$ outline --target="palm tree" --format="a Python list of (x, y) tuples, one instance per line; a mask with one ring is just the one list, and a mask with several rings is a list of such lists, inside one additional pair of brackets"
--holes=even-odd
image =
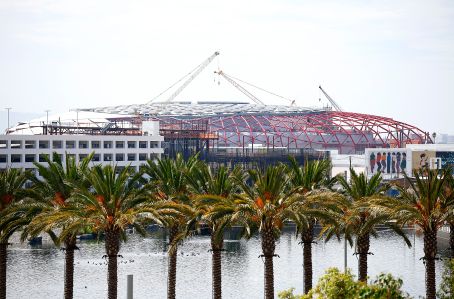
[(386, 212), (391, 212), (399, 225), (410, 224), (414, 224), (422, 230), (424, 237), (424, 260), (426, 271), (426, 299), (436, 299), (435, 261), (437, 252), (437, 233), (439, 229), (451, 215), (454, 204), (454, 198), (453, 193), (446, 194), (444, 190), (448, 179), (451, 175), (450, 169), (438, 170), (419, 169), (414, 171), (414, 180), (405, 175), (406, 180), (409, 185), (408, 189), (398, 187), (401, 194), (401, 198), (395, 199), (379, 200), (374, 202), (377, 208), (386, 210)]
[[(198, 162), (198, 156), (191, 156), (186, 162), (179, 153), (175, 159), (166, 158), (156, 161), (150, 161), (143, 167), (143, 171), (149, 178), (147, 189), (152, 190), (154, 196), (160, 199), (165, 205), (161, 208), (174, 210), (180, 212), (180, 217), (175, 217), (171, 213), (169, 217), (165, 217), (168, 230), (169, 230), (169, 241), (170, 247), (169, 252), (167, 294), (167, 298), (174, 299), (176, 295), (176, 281), (177, 251), (179, 242), (186, 236), (186, 222), (193, 217), (194, 212), (191, 201), (187, 183), (187, 175)], [(168, 211), (162, 211), (161, 214), (164, 214)]]
[(382, 184), (382, 179), (380, 173), (376, 174), (369, 179), (364, 173), (358, 174), (352, 169), (350, 169), (351, 175), (351, 179), (349, 183), (344, 177), (338, 177), (338, 181), (342, 186), (347, 199), (342, 201), (339, 205), (340, 210), (340, 215), (338, 223), (339, 227), (334, 227), (330, 226), (324, 229), (324, 233), (327, 233), (327, 239), (329, 239), (335, 230), (339, 231), (344, 234), (345, 238), (352, 244), (352, 237), (356, 235), (356, 253), (359, 257), (358, 262), (358, 280), (367, 282), (368, 262), (368, 258), (370, 246), (370, 235), (377, 236), (376, 231), (377, 225), (383, 225), (387, 226), (403, 237), (409, 247), (411, 243), (399, 227), (394, 224), (389, 214), (370, 209), (370, 204), (373, 200), (386, 198), (382, 194), (389, 186)]
[(8, 169), (10, 168), (0, 171), (0, 252), (0, 299), (6, 299), (6, 271), (7, 249), (9, 237), (18, 229), (22, 227), (22, 225), (26, 224), (25, 219), (18, 219), (9, 215), (8, 208), (11, 204), (17, 201), (20, 201), (24, 195), (23, 188), (27, 180), (27, 175), (21, 169)]
[(227, 168), (223, 166), (219, 167), (214, 174), (211, 169), (205, 162), (200, 162), (187, 176), (188, 183), (191, 189), (191, 193), (197, 195), (194, 199), (197, 212), (192, 222), (197, 221), (209, 226), (211, 230), (212, 273), (212, 291), (214, 299), (222, 299), (222, 279), (221, 256), (224, 241), (223, 236), (225, 230), (231, 223), (231, 216), (234, 211), (234, 203), (233, 196), (237, 189), (233, 183)]
[[(321, 187), (329, 187), (334, 181), (328, 179), (329, 177), (329, 172), (331, 168), (331, 164), (329, 160), (324, 160), (308, 161), (302, 167), (296, 162), (295, 158), (291, 157), (289, 171), (292, 186), (297, 192), (301, 201), (305, 202), (310, 192)], [(301, 238), (301, 242), (303, 246), (304, 292), (307, 293), (312, 289), (312, 277), (313, 273), (312, 264), (312, 244), (314, 241), (314, 226), (316, 221), (315, 217), (307, 215), (308, 216), (304, 217), (297, 223)], [(311, 209), (317, 209), (317, 205), (312, 205)], [(311, 201), (307, 201), (308, 205)]]
[(83, 224), (88, 228), (97, 233), (105, 233), (105, 256), (108, 260), (108, 299), (117, 299), (117, 261), (121, 239), (125, 240), (125, 230), (132, 225), (141, 233), (145, 232), (141, 225), (145, 217), (160, 223), (160, 218), (153, 206), (145, 189), (140, 187), (142, 178), (141, 173), (131, 174), (132, 170), (129, 166), (120, 169), (115, 166), (108, 165), (104, 166), (96, 165), (87, 172), (86, 177), (90, 185), (90, 189), (78, 188), (69, 202), (59, 212), (54, 214), (55, 221), (64, 221), (71, 218), (71, 225), (61, 232), (60, 238), (64, 239), (73, 232), (71, 226)]
[[(47, 164), (34, 163), (43, 179), (39, 179), (33, 175), (30, 179), (33, 183), (32, 187), (29, 191), (29, 199), (25, 200), (13, 210), (17, 217), (26, 216), (34, 219), (24, 228), (22, 235), (22, 241), (30, 236), (35, 237), (43, 232), (48, 233), (57, 246), (63, 243), (65, 252), (64, 299), (73, 299), (74, 258), (74, 252), (77, 248), (76, 243), (76, 236), (85, 227), (84, 222), (71, 222), (72, 219), (65, 219), (63, 223), (56, 221), (54, 214), (59, 212), (60, 209), (66, 205), (66, 202), (74, 193), (76, 185), (89, 187), (84, 175), (92, 158), (93, 154), (90, 155), (77, 164), (73, 158), (67, 154), (64, 165), (59, 155), (54, 152), (52, 161), (47, 157), (45, 157)], [(66, 236), (62, 241), (53, 233), (54, 229), (62, 229)]]
[(262, 256), (265, 264), (264, 275), (265, 282), (264, 291), (266, 299), (274, 298), (274, 278), (273, 259), (275, 256), (275, 243), (280, 233), (285, 220), (298, 218), (296, 214), (291, 208), (294, 199), (291, 192), (290, 179), (284, 165), (268, 166), (265, 171), (251, 170), (245, 172), (237, 170), (234, 177), (235, 183), (239, 185), (244, 193), (236, 196), (235, 205), (236, 205), (232, 220), (243, 222), (246, 226), (246, 231), (251, 234), (252, 229), (257, 229), (261, 237)]

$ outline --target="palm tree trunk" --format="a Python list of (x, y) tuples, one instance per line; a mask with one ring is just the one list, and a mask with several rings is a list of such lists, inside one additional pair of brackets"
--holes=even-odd
[(177, 244), (173, 244), (178, 233), (178, 225), (175, 225), (170, 228), (169, 237), (169, 242), (173, 248), (169, 251), (168, 274), (168, 283), (167, 298), (170, 299), (175, 299), (176, 297), (176, 289), (177, 255)]
[(7, 258), (7, 248), (8, 244), (6, 243), (0, 243), (0, 299), (6, 299), (6, 266)]
[(213, 299), (222, 299), (222, 272), (221, 257), (221, 253), (223, 246), (223, 240), (216, 241), (214, 236), (214, 232), (212, 232), (211, 238), (212, 260), (212, 284)]
[(424, 256), (426, 272), (426, 299), (436, 299), (436, 289), (435, 266), (435, 259), (437, 251), (437, 230), (432, 230), (430, 231), (424, 231), (424, 252), (425, 256)]
[(74, 270), (74, 252), (76, 248), (76, 238), (74, 237), (69, 237), (65, 242), (65, 267), (64, 290), (64, 298), (67, 299), (72, 299), (73, 297), (73, 292)]
[(370, 246), (370, 237), (368, 233), (361, 235), (358, 236), (357, 243), (357, 254), (359, 255), (358, 264), (358, 277), (359, 281), (367, 282), (368, 262), (368, 257)]
[(274, 277), (273, 260), (275, 249), (275, 239), (274, 234), (272, 229), (264, 229), (261, 234), (262, 242), (262, 249), (263, 255), (265, 259), (265, 269), (264, 273), (265, 285), (265, 299), (274, 299)]
[(303, 252), (303, 258), (304, 292), (306, 295), (312, 288), (313, 271), (312, 264), (312, 244), (314, 236), (313, 233), (314, 222), (311, 221), (308, 228), (302, 231), (301, 238), (302, 236)]
[(451, 222), (450, 225), (450, 249), (454, 251), (454, 222)]
[(105, 247), (108, 260), (108, 299), (117, 299), (117, 287), (118, 283), (117, 272), (117, 264), (118, 254), (120, 246), (120, 235), (119, 231), (114, 229), (115, 230), (109, 230), (105, 232)]

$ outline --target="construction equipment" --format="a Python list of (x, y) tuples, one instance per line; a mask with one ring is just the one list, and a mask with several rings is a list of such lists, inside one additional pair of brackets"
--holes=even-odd
[(266, 105), (264, 103), (248, 91), (238, 83), (232, 78), (226, 74), (221, 70), (217, 70), (219, 71), (215, 71), (214, 73), (219, 75), (223, 77), (236, 88), (240, 91), (247, 96), (257, 104), (264, 105)]
[(327, 94), (321, 86), (319, 86), (319, 88), (323, 93), (328, 100), (334, 108), (337, 111), (341, 112), (343, 111), (339, 105)]
[(218, 50), (209, 57), (200, 64), (186, 75), (180, 79), (175, 83), (155, 97), (150, 101), (146, 104), (150, 104), (152, 103), (164, 93), (179, 83), (188, 76), (190, 77), (166, 100), (162, 102), (167, 103), (168, 103), (174, 100), (198, 75), (214, 60), (214, 58), (220, 54)]

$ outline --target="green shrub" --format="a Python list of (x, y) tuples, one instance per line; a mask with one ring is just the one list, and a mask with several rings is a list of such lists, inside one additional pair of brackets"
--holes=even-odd
[(437, 297), (441, 299), (447, 299), (454, 298), (454, 259), (449, 259), (445, 261), (445, 267), (442, 276), (442, 281), (440, 285), (440, 288), (437, 294)]
[(336, 268), (329, 268), (319, 280), (316, 286), (306, 295), (293, 295), (294, 288), (278, 293), (278, 299), (349, 299), (353, 298), (368, 299), (401, 299), (410, 298), (408, 294), (404, 293), (401, 289), (403, 283), (401, 279), (396, 279), (390, 274), (381, 274), (368, 285), (363, 282), (356, 281), (354, 276), (349, 269), (346, 274), (345, 273)]
[(293, 293), (295, 289), (294, 288), (290, 288), (290, 289), (282, 291), (278, 293), (278, 298), (281, 299), (303, 299), (303, 296), (301, 295), (294, 295)]

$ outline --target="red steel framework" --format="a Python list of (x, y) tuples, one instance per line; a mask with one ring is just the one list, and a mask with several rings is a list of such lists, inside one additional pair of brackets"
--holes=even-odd
[[(208, 130), (218, 135), (219, 139), (212, 142), (213, 146), (224, 147), (237, 147), (260, 146), (269, 148), (280, 147), (322, 149), (338, 149), (340, 153), (346, 154), (364, 152), (364, 148), (387, 147), (403, 147), (407, 144), (422, 143), (432, 143), (429, 134), (414, 126), (385, 117), (356, 113), (332, 111), (321, 111), (295, 114), (250, 114), (246, 112), (241, 114), (213, 116), (201, 118), (208, 121)], [(158, 117), (162, 125), (177, 120), (192, 122), (197, 118), (183, 119), (173, 116)]]

